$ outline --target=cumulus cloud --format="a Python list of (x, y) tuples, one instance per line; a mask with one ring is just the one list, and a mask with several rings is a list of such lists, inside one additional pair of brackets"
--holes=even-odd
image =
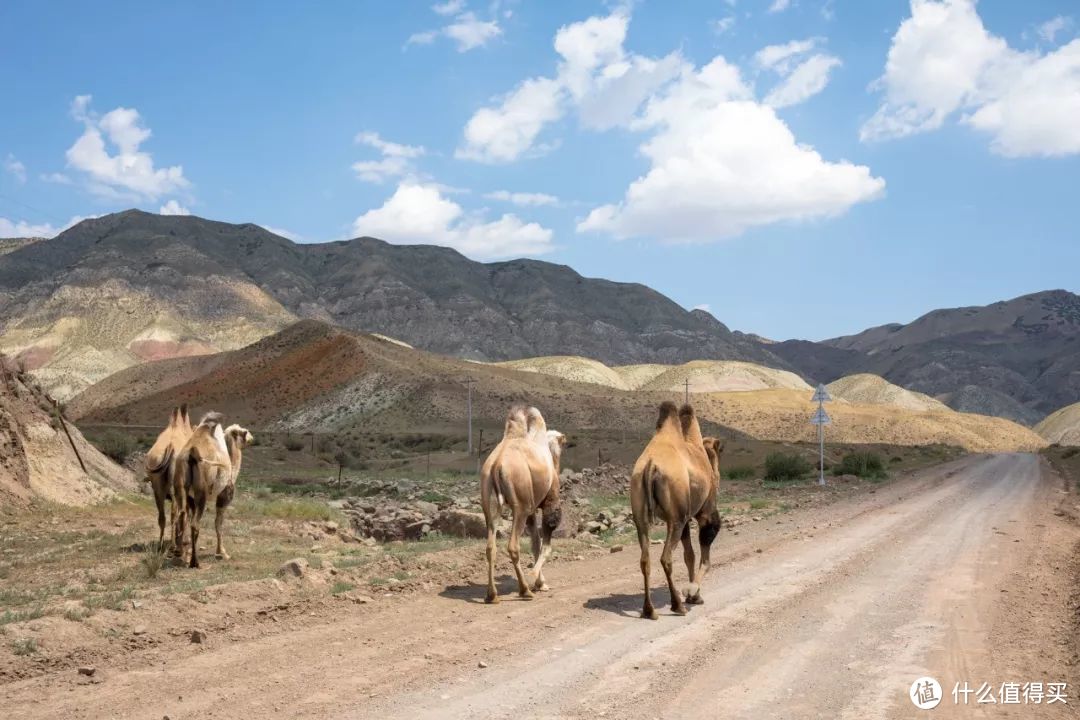
[(25, 238), (29, 237), (46, 238), (51, 238), (84, 220), (100, 217), (96, 215), (89, 216), (74, 216), (65, 224), (58, 228), (49, 223), (30, 223), (23, 220), (14, 221), (4, 217), (0, 217), (0, 238)]
[(454, 16), (445, 26), (414, 33), (407, 39), (406, 46), (419, 44), (424, 45), (430, 44), (440, 37), (446, 37), (455, 43), (458, 51), (462, 53), (483, 46), (503, 33), (496, 19), (484, 20), (477, 17), (475, 13), (465, 10), (466, 3), (462, 0), (450, 0), (432, 6), (432, 10), (437, 14), (444, 17)]
[(27, 177), (26, 166), (13, 155), (9, 153), (4, 162), (4, 169), (16, 179), (21, 184), (25, 184)]
[(481, 259), (543, 254), (552, 250), (552, 231), (535, 223), (525, 223), (514, 214), (505, 214), (495, 220), (487, 221), (482, 217), (466, 213), (460, 205), (445, 197), (438, 186), (407, 180), (399, 184), (395, 192), (382, 206), (368, 211), (354, 220), (353, 231), (358, 236), (372, 236), (398, 244), (425, 243), (449, 246), (471, 257)]
[(377, 160), (359, 161), (353, 164), (352, 168), (361, 179), (369, 182), (380, 183), (390, 178), (401, 177), (413, 172), (413, 160), (424, 155), (426, 151), (424, 147), (405, 145), (387, 141), (374, 132), (360, 132), (354, 139), (357, 144), (365, 145), (378, 151), (382, 157)]
[(180, 216), (185, 216), (191, 214), (190, 210), (182, 205), (174, 199), (171, 199), (159, 208), (159, 214), (163, 215)]
[(1037, 31), (1039, 37), (1047, 43), (1051, 44), (1055, 43), (1058, 34), (1068, 30), (1073, 26), (1073, 21), (1071, 17), (1063, 16), (1059, 15), (1039, 25)]
[(755, 62), (761, 69), (771, 71), (780, 77), (780, 82), (765, 96), (764, 103), (775, 108), (783, 108), (801, 103), (820, 92), (826, 87), (831, 71), (841, 64), (840, 59), (828, 54), (814, 51), (819, 43), (817, 38), (764, 47), (755, 54)]
[(560, 59), (555, 77), (540, 76), (527, 79), (492, 105), (478, 110), (466, 124), (463, 143), (456, 153), (457, 157), (492, 163), (507, 162), (543, 152), (553, 145), (538, 142), (539, 135), (546, 126), (562, 118), (569, 109), (575, 109), (582, 125), (590, 129), (603, 130), (628, 123), (644, 101), (681, 72), (686, 65), (677, 51), (658, 59), (627, 53), (623, 47), (630, 18), (623, 9), (606, 16), (597, 16), (559, 28), (554, 39), (554, 47)]
[(119, 107), (100, 117), (90, 109), (91, 96), (83, 95), (75, 98), (71, 107), (73, 117), (84, 124), (84, 132), (66, 152), (68, 166), (84, 173), (90, 189), (99, 194), (115, 198), (139, 198), (156, 199), (163, 195), (187, 188), (190, 184), (184, 176), (180, 165), (155, 169), (151, 155), (139, 148), (151, 135), (151, 131), (143, 126), (138, 110)]
[(1080, 153), (1080, 38), (1048, 52), (1014, 50), (1003, 38), (991, 34), (982, 23), (973, 0), (911, 0), (911, 17), (902, 22), (893, 38), (883, 77), (875, 84), (886, 96), (878, 110), (861, 128), (860, 137), (865, 141), (892, 139), (939, 128), (951, 117), (990, 136), (991, 150), (1005, 156), (1056, 156)]
[(511, 192), (505, 190), (501, 190), (485, 194), (484, 198), (505, 202), (509, 202), (515, 205), (525, 207), (534, 206), (554, 206), (559, 204), (559, 199), (552, 195), (543, 193)]

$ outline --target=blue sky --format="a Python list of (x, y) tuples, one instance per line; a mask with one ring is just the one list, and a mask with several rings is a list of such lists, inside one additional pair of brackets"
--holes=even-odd
[(647, 283), (689, 308), (702, 304), (731, 327), (772, 337), (821, 339), (919, 315), (936, 307), (981, 304), (1047, 288), (1077, 289), (1080, 152), (1080, 8), (1067, 0), (933, 0), (864, 2), (852, 0), (719, 0), (680, 3), (553, 1), (326, 3), (313, 10), (293, 3), (50, 3), (8, 1), (1, 6), (0, 86), (6, 109), (0, 116), (0, 234), (53, 234), (76, 219), (133, 207), (262, 225), (308, 242), (371, 234), (396, 242), (437, 242), (482, 260), (528, 255), (571, 266), (586, 276)]

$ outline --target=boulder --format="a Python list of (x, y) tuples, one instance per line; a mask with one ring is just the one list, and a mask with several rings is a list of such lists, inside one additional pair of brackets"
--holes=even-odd
[(308, 561), (303, 558), (295, 558), (286, 562), (278, 569), (277, 574), (280, 577), (289, 577), (300, 578), (307, 574), (309, 567)]
[(452, 508), (440, 512), (432, 524), (433, 528), (445, 535), (467, 538), (487, 538), (487, 528), (485, 518), (482, 513), (472, 512), (456, 508)]

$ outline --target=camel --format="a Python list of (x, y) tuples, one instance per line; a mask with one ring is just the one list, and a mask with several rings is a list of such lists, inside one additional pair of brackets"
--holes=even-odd
[[(210, 412), (203, 417), (184, 447), (174, 460), (174, 497), (182, 498), (180, 519), (176, 531), (177, 548), (182, 546), (185, 521), (190, 526), (190, 568), (199, 568), (198, 539), (201, 519), (208, 503), (217, 503), (224, 492), (231, 500), (232, 486), (235, 479), (221, 413)], [(218, 554), (223, 555), (220, 532), (220, 522), (215, 522), (218, 532)], [(218, 514), (223, 509), (218, 505)]]
[[(654, 515), (665, 519), (667, 530), (660, 561), (665, 573), (671, 597), (672, 612), (684, 616), (688, 610), (672, 579), (672, 556), (675, 544), (681, 540), (690, 580), (686, 604), (701, 604), (700, 584), (710, 568), (710, 547), (721, 526), (721, 519), (715, 504), (719, 478), (719, 458), (724, 446), (717, 438), (702, 438), (699, 425), (690, 404), (677, 411), (674, 403), (665, 402), (660, 407), (655, 434), (635, 464), (631, 478), (630, 492), (633, 517), (641, 550), (640, 566), (644, 582), (645, 597), (641, 617), (649, 619), (658, 618), (650, 594), (649, 530)], [(698, 521), (701, 564), (697, 568), (690, 533), (690, 519)]]
[[(485, 602), (496, 604), (499, 600), (494, 581), (494, 571), (496, 552), (496, 526), (503, 506), (509, 505), (512, 516), (511, 530), (507, 548), (517, 578), (519, 595), (525, 599), (533, 599), (533, 591), (548, 590), (542, 570), (550, 550), (551, 537), (561, 518), (559, 495), (558, 458), (566, 441), (565, 436), (556, 431), (549, 431), (541, 414), (536, 408), (518, 405), (511, 408), (506, 419), (503, 438), (486, 459), (481, 471), (481, 499), (487, 527), (488, 586)], [(530, 519), (535, 581), (531, 590), (521, 567), (519, 549), (520, 537)]]
[(185, 445), (192, 433), (187, 405), (184, 404), (173, 409), (167, 426), (159, 435), (147, 454), (145, 460), (145, 481), (150, 483), (158, 512), (159, 538), (158, 549), (164, 548), (165, 523), (165, 500), (170, 499), (170, 521), (175, 529), (178, 505), (172, 492), (172, 477), (173, 459)]
[(222, 526), (226, 509), (231, 503), (234, 497), (236, 482), (241, 468), (243, 448), (254, 441), (253, 435), (246, 429), (234, 423), (224, 430), (225, 439), (231, 466), (231, 476), (230, 483), (216, 496), (215, 521), (215, 529), (217, 541), (217, 545), (215, 554), (217, 558), (226, 560), (231, 558), (223, 547), (222, 538)]

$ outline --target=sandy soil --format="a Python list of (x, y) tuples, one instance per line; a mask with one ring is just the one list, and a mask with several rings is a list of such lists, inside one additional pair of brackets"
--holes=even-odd
[[(224, 614), (201, 646), (176, 635), (100, 663), (93, 679), (67, 669), (0, 685), (1, 706), (18, 718), (239, 717), (445, 718), (449, 717), (892, 718), (922, 717), (906, 697), (911, 681), (924, 674), (938, 678), (947, 696), (932, 717), (1070, 717), (1079, 702), (1071, 634), (1079, 528), (1061, 508), (1077, 501), (1034, 455), (969, 456), (824, 507), (800, 508), (719, 536), (714, 569), (702, 587), (706, 602), (682, 618), (669, 614), (658, 566), (652, 582), (661, 617), (655, 622), (640, 620), (641, 587), (636, 548), (548, 566), (553, 591), (526, 603), (509, 594), (499, 606), (484, 606), (480, 581), (359, 605), (343, 602), (306, 618), (296, 612), (272, 632), (261, 632)], [(955, 707), (950, 696), (955, 681), (973, 684), (1013, 681), (1069, 682), (1070, 705)], [(512, 593), (511, 577), (502, 576), (501, 591)], [(213, 600), (199, 612), (212, 615)]]

